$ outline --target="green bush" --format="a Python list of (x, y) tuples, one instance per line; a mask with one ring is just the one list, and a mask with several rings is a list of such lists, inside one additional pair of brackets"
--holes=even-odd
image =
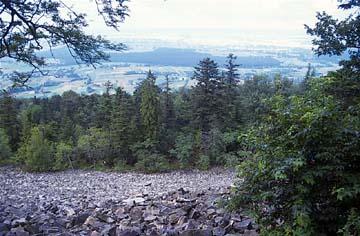
[[(86, 134), (80, 136), (78, 142), (76, 152), (78, 156), (82, 157), (81, 162), (85, 162), (88, 166), (89, 164), (95, 167), (99, 164), (106, 165), (108, 159), (111, 159), (112, 151), (110, 147), (110, 140), (109, 136), (106, 132), (99, 128), (91, 128), (86, 131)], [(81, 166), (85, 163), (80, 163)]]
[(226, 167), (233, 168), (239, 165), (249, 154), (242, 149), (243, 144), (240, 143), (238, 139), (239, 132), (225, 132), (222, 136), (223, 141), (224, 145), (224, 152), (221, 157)]
[(8, 162), (11, 156), (11, 149), (9, 145), (9, 139), (6, 133), (3, 129), (0, 129), (0, 164), (3, 164)]
[(245, 181), (240, 183), (237, 190), (238, 194), (236, 198), (237, 203), (247, 206), (257, 219), (263, 235), (334, 235), (340, 233), (347, 235), (355, 235), (359, 233), (360, 187), (360, 103), (344, 109), (338, 101), (323, 91), (332, 84), (334, 78), (324, 78), (314, 81), (309, 92), (304, 96), (295, 96), (288, 99), (281, 95), (274, 96), (269, 102), (271, 112), (262, 125), (255, 127), (249, 131), (248, 135), (242, 137), (248, 144), (248, 151), (252, 152), (252, 156), (246, 159), (239, 168), (239, 177)]
[(74, 169), (73, 163), (71, 159), (73, 150), (73, 148), (71, 145), (61, 142), (56, 145), (55, 159), (54, 170), (64, 170), (70, 168)]
[[(214, 128), (210, 130), (208, 138), (208, 145), (207, 150), (200, 159), (200, 163), (203, 163), (210, 162), (205, 165), (213, 166), (224, 165), (225, 163), (225, 159), (223, 158), (223, 154), (225, 154), (226, 150), (226, 145), (224, 141), (224, 137), (222, 132), (218, 129)], [(201, 166), (202, 169), (205, 166)], [(209, 159), (208, 162), (206, 159)], [(208, 156), (206, 158), (204, 156)], [(201, 160), (202, 157), (203, 160)], [(205, 162), (203, 161), (206, 160)]]
[(38, 172), (49, 171), (53, 169), (54, 158), (54, 154), (53, 145), (46, 139), (45, 134), (45, 127), (38, 126), (40, 127), (35, 127), (31, 129), (30, 137), (28, 139), (18, 151), (17, 156), (17, 160), (23, 162), (25, 169), (29, 171), (34, 171)]
[(174, 149), (170, 150), (170, 153), (174, 156), (175, 156), (177, 160), (182, 168), (186, 168), (192, 166), (194, 163), (194, 139), (193, 135), (189, 135), (181, 134), (176, 137), (175, 145)]
[(143, 158), (139, 159), (137, 163), (135, 165), (135, 169), (142, 172), (148, 173), (152, 173), (165, 172), (170, 170), (169, 168), (169, 164), (164, 155), (153, 153)]
[(133, 145), (131, 148), (137, 160), (137, 164), (136, 162), (135, 167), (136, 170), (148, 173), (152, 173), (168, 171), (169, 169), (169, 164), (164, 155), (162, 155), (157, 151), (156, 144), (148, 139), (147, 140), (143, 142), (139, 142)]
[(130, 165), (125, 161), (127, 160), (119, 160), (119, 162), (118, 160), (114, 166), (113, 170), (119, 172), (124, 172), (131, 171), (133, 168), (134, 167)]
[(201, 154), (197, 163), (198, 168), (202, 170), (206, 170), (210, 169), (211, 165), (211, 161), (209, 156), (202, 154), (202, 156)]

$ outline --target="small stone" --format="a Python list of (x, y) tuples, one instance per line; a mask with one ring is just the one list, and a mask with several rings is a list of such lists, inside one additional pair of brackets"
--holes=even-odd
[(169, 223), (173, 225), (177, 223), (179, 219), (180, 216), (176, 214), (173, 214), (169, 216), (168, 219)]
[(123, 231), (122, 231), (117, 234), (117, 236), (140, 236), (140, 233), (135, 230), (131, 229), (127, 229)]
[(177, 224), (179, 225), (183, 225), (187, 222), (188, 218), (185, 216), (181, 216), (178, 221)]
[(179, 193), (183, 195), (189, 193), (189, 191), (185, 190), (184, 191), (184, 187), (183, 189), (182, 187), (178, 189), (178, 192), (181, 192)]
[(226, 230), (224, 228), (220, 227), (217, 227), (213, 229), (213, 235), (216, 236), (224, 236), (226, 234)]
[(193, 219), (197, 219), (201, 216), (200, 212), (193, 208), (190, 212), (190, 213), (189, 217)]
[(135, 207), (131, 209), (129, 216), (130, 216), (132, 220), (137, 221), (142, 219), (142, 217), (143, 213), (142, 208), (138, 207)]
[(144, 221), (149, 222), (153, 221), (157, 219), (157, 217), (153, 215), (150, 215), (146, 217), (145, 216)]
[(101, 234), (100, 233), (96, 231), (92, 231), (90, 235), (91, 236), (100, 236)]
[(100, 224), (100, 222), (95, 218), (91, 216), (89, 216), (84, 223), (86, 225), (94, 227), (98, 227)]
[(209, 208), (207, 211), (207, 215), (211, 216), (215, 214), (216, 214), (216, 210), (212, 208)]
[(179, 236), (179, 234), (177, 230), (173, 229), (166, 229), (164, 233), (162, 234), (165, 236)]
[(255, 231), (257, 230), (245, 230), (243, 235), (246, 236), (258, 236), (259, 234)]
[(44, 230), (44, 234), (47, 235), (59, 233), (61, 232), (61, 229), (57, 227), (50, 227), (52, 228), (48, 228)]
[(67, 216), (69, 217), (75, 215), (75, 213), (74, 209), (70, 208), (71, 207), (66, 207), (64, 210)]
[(16, 219), (11, 222), (11, 224), (13, 228), (19, 226), (23, 226), (27, 224), (27, 220), (24, 218), (19, 218), (21, 219)]
[(105, 229), (102, 230), (101, 235), (112, 236), (116, 236), (116, 226), (107, 225), (105, 228)]
[(180, 198), (180, 197), (176, 199), (176, 202), (181, 203), (186, 203), (195, 202), (196, 201), (195, 197), (194, 199)]
[(115, 220), (113, 218), (109, 217), (108, 217), (106, 221), (107, 223), (111, 224), (115, 222)]
[(127, 217), (127, 213), (126, 215), (125, 210), (124, 208), (118, 208), (115, 212), (115, 214), (118, 220), (119, 220), (123, 219)]
[(144, 203), (145, 201), (145, 199), (140, 197), (136, 198), (131, 198), (124, 200), (123, 199), (123, 203), (127, 204), (129, 206), (133, 206), (137, 204)]
[(223, 218), (224, 217), (218, 216), (216, 217), (215, 217), (214, 221), (216, 225), (218, 225), (222, 222)]
[(146, 235), (153, 236), (160, 236), (159, 232), (157, 230), (153, 229), (150, 231), (151, 232)]
[(7, 234), (18, 236), (27, 236), (31, 235), (27, 232), (21, 227), (16, 227), (18, 228), (12, 228), (10, 232)]
[(89, 213), (85, 212), (87, 213), (82, 213), (73, 218), (72, 224), (75, 225), (80, 225), (84, 224), (84, 223), (88, 218), (90, 215), (90, 213)]
[(98, 212), (96, 215), (96, 217), (100, 220), (104, 222), (107, 222), (108, 218), (108, 216), (106, 214)]
[(196, 227), (193, 220), (189, 220), (189, 222), (188, 222), (183, 225), (183, 229), (186, 230), (191, 230), (196, 229)]
[(240, 222), (237, 222), (233, 224), (233, 229), (237, 231), (244, 232), (246, 230), (251, 230), (252, 228), (252, 221), (251, 219), (247, 219)]
[(10, 230), (7, 224), (3, 223), (0, 223), (0, 231), (1, 233), (5, 233), (9, 231)]
[(212, 236), (212, 232), (210, 230), (206, 230), (192, 229), (193, 230), (188, 230), (184, 231), (178, 235), (182, 236)]

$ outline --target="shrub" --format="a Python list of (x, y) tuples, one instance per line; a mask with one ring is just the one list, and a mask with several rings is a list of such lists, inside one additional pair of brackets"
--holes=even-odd
[(24, 166), (26, 170), (39, 172), (48, 171), (52, 170), (53, 166), (54, 156), (54, 152), (52, 144), (45, 138), (45, 127), (38, 126), (40, 127), (35, 127), (31, 129), (30, 137), (28, 139), (18, 151), (17, 156), (19, 157), (16, 159), (23, 161)]
[(148, 173), (163, 172), (169, 170), (169, 164), (164, 156), (159, 153), (156, 148), (156, 144), (148, 139), (147, 140), (143, 142), (139, 142), (135, 144), (131, 148), (137, 160), (137, 164), (136, 162), (135, 167), (136, 170)]
[(170, 152), (179, 162), (181, 167), (184, 168), (190, 167), (194, 162), (194, 150), (193, 152), (194, 146), (194, 139), (193, 135), (189, 135), (181, 134), (176, 137), (175, 145), (174, 149), (170, 150)]
[(202, 154), (202, 156), (201, 154), (197, 163), (197, 166), (202, 170), (208, 170), (211, 166), (211, 161), (209, 157), (209, 156)]
[(85, 159), (86, 164), (91, 164), (94, 168), (98, 164), (104, 165), (112, 154), (110, 146), (109, 137), (106, 132), (101, 129), (97, 128), (89, 128), (85, 134), (79, 137), (78, 143), (77, 147), (76, 152), (78, 156), (85, 157), (80, 159)]
[(348, 235), (356, 235), (358, 228), (360, 203), (360, 104), (355, 105), (344, 109), (336, 99), (324, 93), (324, 89), (332, 83), (333, 78), (323, 78), (313, 82), (310, 90), (304, 97), (296, 96), (287, 99), (281, 95), (274, 96), (269, 103), (272, 110), (262, 125), (252, 128), (247, 136), (243, 136), (249, 145), (248, 150), (252, 152), (252, 156), (246, 159), (239, 169), (239, 176), (244, 180), (238, 187), (236, 201), (241, 204), (247, 206), (258, 220), (263, 234), (278, 235), (332, 235), (343, 232)]
[(130, 165), (125, 161), (127, 160), (119, 160), (119, 162), (118, 160), (114, 166), (114, 171), (122, 172), (126, 172), (132, 170), (133, 168), (134, 167)]
[(70, 168), (74, 169), (73, 163), (71, 159), (73, 148), (71, 145), (61, 142), (56, 145), (55, 159), (54, 170), (64, 170)]
[(9, 139), (6, 133), (3, 129), (0, 129), (0, 164), (3, 163), (7, 163), (9, 160), (11, 156), (11, 149), (9, 145)]

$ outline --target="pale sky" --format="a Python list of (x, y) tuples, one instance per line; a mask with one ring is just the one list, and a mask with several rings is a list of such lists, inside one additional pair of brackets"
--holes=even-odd
[(121, 35), (121, 32), (133, 31), (141, 33), (143, 29), (158, 32), (162, 29), (170, 29), (174, 31), (191, 32), (197, 29), (216, 30), (217, 33), (223, 30), (231, 30), (239, 32), (251, 30), (260, 34), (264, 37), (268, 34), (301, 34), (305, 35), (304, 24), (313, 25), (316, 21), (316, 11), (325, 11), (336, 16), (341, 16), (342, 12), (337, 9), (338, 0), (131, 0), (128, 4), (130, 11), (130, 16), (120, 28), (120, 33), (106, 28), (101, 19), (96, 13), (96, 8), (93, 0), (66, 0), (67, 3), (82, 11), (87, 13), (90, 19), (90, 28), (87, 30), (91, 33), (110, 35)]
[(295, 28), (302, 28), (303, 24), (307, 22), (314, 22), (315, 15), (316, 11), (325, 10), (332, 13), (336, 10), (337, 0), (165, 0), (133, 0), (130, 5), (131, 12), (131, 16), (125, 24), (129, 27), (148, 28), (152, 27), (157, 28), (220, 28), (265, 30), (280, 29), (291, 30)]
[[(124, 24), (124, 28), (183, 28), (181, 29), (208, 28), (254, 29), (259, 30), (286, 29), (284, 30), (302, 29), (304, 23), (314, 23), (316, 12), (324, 10), (332, 14), (339, 13), (336, 0), (132, 0), (129, 4), (131, 14)], [(92, 0), (68, 1), (75, 5), (79, 5), (85, 12), (93, 17), (95, 12), (89, 7), (94, 4)]]

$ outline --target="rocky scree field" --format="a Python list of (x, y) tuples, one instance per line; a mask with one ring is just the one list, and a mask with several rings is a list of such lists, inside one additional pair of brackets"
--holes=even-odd
[(136, 173), (110, 173), (91, 171), (71, 171), (41, 174), (26, 173), (16, 169), (0, 168), (0, 235), (90, 235), (94, 236), (103, 235), (135, 236), (140, 235), (169, 235), (193, 236), (212, 235), (220, 236), (227, 235), (257, 235), (256, 226), (250, 218), (243, 215), (239, 212), (228, 213), (220, 204), (230, 197), (230, 187), (236, 178), (234, 172), (227, 170), (214, 170), (203, 172), (198, 171), (182, 172), (148, 175)]

